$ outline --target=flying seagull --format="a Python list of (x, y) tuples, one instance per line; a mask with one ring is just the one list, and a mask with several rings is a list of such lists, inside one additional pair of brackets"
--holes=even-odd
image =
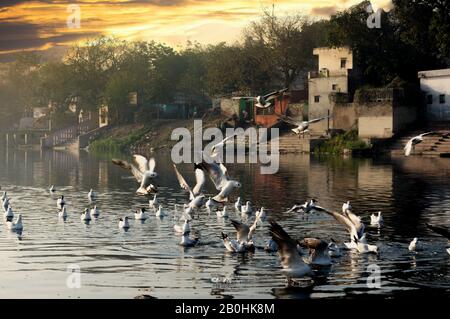
[(133, 157), (137, 165), (137, 168), (135, 165), (131, 164), (126, 161), (118, 159), (113, 159), (112, 162), (117, 165), (125, 169), (130, 170), (133, 175), (140, 184), (140, 188), (135, 192), (142, 195), (148, 195), (153, 192), (157, 192), (157, 187), (150, 183), (152, 179), (158, 176), (155, 170), (156, 163), (153, 157), (148, 160), (145, 156), (139, 155), (134, 155)]
[(314, 119), (309, 121), (305, 121), (297, 119), (292, 118), (285, 115), (278, 115), (279, 119), (280, 119), (284, 122), (291, 125), (296, 126), (292, 131), (293, 132), (300, 137), (300, 134), (304, 135), (306, 133), (310, 131), (308, 129), (310, 124), (316, 123), (321, 121), (327, 119), (331, 118), (333, 116), (326, 116)]
[(231, 252), (238, 252), (253, 251), (255, 248), (252, 238), (257, 226), (258, 220), (256, 219), (254, 223), (250, 227), (243, 223), (235, 220), (231, 220), (232, 225), (233, 225), (237, 232), (237, 240), (230, 240), (227, 234), (222, 233), (222, 237), (224, 245), (227, 250)]
[(205, 196), (202, 192), (202, 190), (206, 180), (205, 178), (205, 174), (202, 168), (196, 163), (194, 167), (196, 179), (196, 184), (192, 190), (178, 170), (175, 164), (173, 164), (174, 169), (181, 188), (187, 191), (189, 194), (190, 203), (187, 206), (187, 213), (190, 213), (194, 209), (199, 208), (205, 204), (206, 200)]
[(287, 277), (289, 282), (292, 278), (296, 278), (303, 277), (311, 273), (311, 268), (303, 261), (301, 256), (297, 248), (297, 242), (293, 240), (285, 230), (278, 224), (274, 221), (270, 221), (270, 228), (269, 228), (272, 238), (276, 243), (279, 248), (278, 251), (280, 258), (281, 264), (283, 268), (283, 272)]
[(309, 256), (308, 258), (309, 264), (320, 266), (327, 266), (331, 265), (331, 261), (329, 249), (329, 244), (322, 240), (315, 238), (305, 238), (299, 242), (299, 246), (309, 249)]
[(378, 253), (378, 247), (374, 245), (367, 244), (365, 233), (365, 226), (362, 222), (360, 218), (347, 209), (343, 214), (327, 210), (316, 205), (315, 210), (324, 212), (331, 216), (339, 223), (344, 226), (350, 235), (350, 243), (345, 243), (345, 246), (350, 249), (355, 249), (361, 253), (367, 253), (369, 252)]
[(228, 197), (234, 189), (241, 187), (241, 183), (231, 179), (228, 174), (226, 167), (221, 163), (219, 164), (214, 162), (212, 163), (208, 163), (204, 160), (201, 165), (203, 169), (207, 172), (210, 178), (219, 192), (220, 193), (212, 198), (215, 202), (223, 203), (228, 201)]
[(218, 150), (219, 148), (223, 148), (226, 143), (230, 140), (236, 136), (236, 134), (234, 134), (232, 135), (227, 137), (223, 139), (223, 140), (216, 144), (211, 148), (211, 152), (210, 157), (216, 159), (219, 154)]
[(276, 97), (285, 92), (289, 89), (286, 88), (284, 89), (272, 92), (263, 96), (251, 97), (233, 97), (233, 99), (250, 99), (255, 101), (256, 103), (255, 102), (256, 107), (265, 109), (271, 106), (271, 101), (275, 99)]
[(438, 134), (438, 133), (431, 131), (433, 132), (429, 132), (421, 134), (410, 139), (406, 144), (404, 148), (404, 154), (406, 157), (410, 155), (413, 150), (414, 150), (415, 146), (423, 141), (425, 136)]

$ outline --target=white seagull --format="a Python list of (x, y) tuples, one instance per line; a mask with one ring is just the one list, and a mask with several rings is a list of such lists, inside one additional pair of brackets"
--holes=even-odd
[(14, 214), (11, 206), (9, 205), (4, 214), (4, 218), (7, 220), (11, 220), (14, 216)]
[(136, 220), (139, 220), (144, 221), (148, 219), (149, 217), (149, 216), (146, 212), (145, 208), (141, 208), (139, 211), (135, 211), (134, 216)]
[(417, 144), (421, 143), (424, 139), (424, 137), (430, 135), (435, 135), (439, 133), (433, 132), (426, 132), (428, 133), (423, 133), (410, 139), (406, 144), (404, 148), (404, 155), (407, 157), (411, 154)]
[(57, 203), (57, 207), (60, 209), (62, 209), (62, 208), (65, 204), (65, 202), (64, 195), (61, 195), (59, 199), (58, 197)]
[(156, 209), (154, 208), (158, 207), (159, 203), (157, 198), (157, 194), (154, 194), (154, 195), (153, 199), (149, 200), (149, 207), (153, 209)]
[(124, 218), (120, 218), (119, 221), (118, 226), (121, 230), (122, 229), (126, 230), (130, 228), (129, 221), (128, 222), (128, 217), (125, 216)]
[(90, 213), (92, 217), (97, 218), (98, 218), (100, 214), (100, 210), (98, 209), (96, 205), (95, 204), (93, 208), (91, 208)]
[(55, 189), (54, 185), (51, 185), (51, 187), (49, 189), (50, 192), (52, 193), (56, 192), (56, 187)]
[(246, 205), (242, 205), (241, 208), (241, 213), (251, 214), (253, 212), (253, 208), (251, 203), (252, 202), (248, 201), (247, 200)]
[(156, 217), (165, 217), (167, 215), (165, 211), (163, 210), (162, 205), (159, 205), (159, 207), (155, 214)]
[(223, 140), (216, 144), (212, 146), (211, 150), (210, 157), (216, 159), (219, 154), (219, 148), (222, 149), (227, 142), (228, 141), (235, 137), (236, 134), (234, 134), (232, 135), (227, 137), (223, 139)]
[(361, 253), (378, 253), (378, 247), (375, 245), (371, 245), (367, 244), (365, 233), (365, 227), (360, 218), (347, 209), (345, 213), (343, 214), (338, 213), (330, 211), (318, 206), (317, 205), (315, 209), (326, 213), (333, 217), (335, 220), (345, 227), (348, 232), (350, 236), (350, 242), (343, 244), (349, 249), (354, 249)]
[(371, 225), (374, 226), (382, 226), (382, 225), (384, 221), (381, 211), (380, 211), (376, 214), (378, 215), (373, 214), (370, 216), (371, 220)]
[(174, 229), (175, 233), (180, 234), (182, 234), (189, 233), (191, 229), (190, 226), (190, 220), (186, 218), (183, 224), (184, 225), (174, 225)]
[(347, 203), (343, 203), (342, 208), (342, 213), (344, 213), (344, 215), (347, 211), (351, 211), (352, 209), (352, 205), (351, 207), (350, 201), (345, 202)]
[(133, 175), (140, 185), (136, 193), (143, 195), (146, 195), (157, 192), (157, 187), (151, 184), (151, 180), (159, 175), (155, 171), (156, 162), (154, 158), (147, 159), (147, 158), (141, 155), (133, 155), (134, 160), (138, 166), (131, 164), (126, 161), (118, 159), (113, 159), (112, 162), (117, 165), (125, 169), (130, 170)]
[(302, 258), (298, 250), (296, 241), (294, 241), (284, 229), (274, 221), (270, 221), (270, 231), (272, 238), (276, 243), (279, 248), (278, 252), (280, 256), (280, 260), (282, 267), (282, 271), (287, 277), (289, 282), (291, 282), (291, 278), (300, 278), (311, 274), (311, 270), (310, 266), (305, 263)]
[(198, 242), (200, 240), (196, 237), (192, 238), (189, 237), (189, 232), (183, 234), (181, 240), (180, 245), (186, 247), (191, 247), (195, 246)]
[(309, 249), (309, 255), (305, 260), (310, 264), (320, 266), (327, 266), (331, 265), (331, 261), (329, 249), (329, 244), (322, 240), (315, 238), (305, 238), (299, 242), (299, 246)]
[(291, 130), (293, 132), (300, 137), (300, 134), (304, 135), (306, 133), (310, 131), (308, 129), (310, 124), (316, 123), (321, 121), (327, 119), (331, 118), (331, 116), (326, 116), (314, 119), (309, 121), (305, 121), (292, 118), (289, 117), (284, 115), (279, 115), (279, 118), (284, 122), (291, 125), (295, 126), (297, 127)]
[(90, 190), (87, 196), (89, 197), (87, 198), (91, 201), (94, 201), (96, 195), (94, 191), (92, 190), (94, 189), (90, 189)]
[(23, 230), (22, 219), (22, 215), (20, 214), (18, 214), (18, 216), (15, 222), (11, 221), (7, 221), (6, 224), (7, 228), (11, 230)]
[(416, 236), (410, 243), (408, 247), (409, 251), (416, 251), (418, 243), (418, 239)]
[(285, 92), (289, 89), (286, 88), (284, 89), (278, 90), (262, 96), (250, 97), (251, 96), (239, 97), (233, 97), (233, 99), (247, 99), (254, 100), (255, 102), (255, 106), (259, 108), (263, 108), (264, 109), (269, 107), (272, 105), (271, 103), (276, 97)]
[(212, 163), (208, 163), (204, 160), (201, 165), (204, 170), (208, 173), (210, 178), (219, 192), (220, 193), (212, 198), (215, 202), (223, 203), (228, 201), (228, 197), (234, 189), (241, 187), (241, 183), (231, 179), (228, 175), (227, 169), (222, 163), (218, 164), (214, 162)]
[(240, 210), (242, 205), (242, 202), (241, 197), (238, 197), (235, 203), (235, 208), (236, 210)]
[(228, 235), (226, 233), (222, 232), (221, 235), (222, 240), (225, 247), (228, 252), (239, 253), (246, 252), (246, 247), (245, 243), (241, 243), (237, 240), (233, 239), (230, 239)]
[(67, 210), (66, 206), (63, 206), (58, 213), (58, 217), (60, 218), (64, 218), (63, 219), (67, 218), (68, 214), (67, 215)]
[(204, 185), (206, 181), (204, 172), (200, 166), (196, 164), (194, 165), (194, 169), (196, 180), (196, 185), (191, 189), (184, 178), (180, 173), (177, 168), (175, 164), (173, 164), (174, 169), (181, 188), (189, 193), (190, 204), (189, 202), (188, 207), (192, 209), (197, 209), (204, 205), (205, 201), (206, 201), (205, 197), (202, 192)]
[(263, 221), (267, 218), (267, 214), (265, 209), (263, 208), (265, 207), (260, 207), (262, 208), (258, 211), (256, 213), (255, 217), (261, 221)]
[(84, 212), (81, 214), (80, 219), (83, 221), (90, 221), (91, 219), (90, 210), (86, 208)]
[(222, 211), (218, 210), (216, 213), (218, 218), (219, 217), (224, 218), (228, 218), (229, 216), (228, 211), (227, 213), (227, 208), (228, 207), (224, 206)]

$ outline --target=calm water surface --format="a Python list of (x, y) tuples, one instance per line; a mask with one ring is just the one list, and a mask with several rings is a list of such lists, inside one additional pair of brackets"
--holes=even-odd
[[(368, 241), (380, 247), (381, 255), (363, 255), (347, 252), (335, 260), (330, 271), (302, 281), (298, 288), (287, 288), (277, 255), (257, 249), (255, 253), (242, 255), (226, 253), (219, 236), (223, 230), (235, 237), (230, 221), (202, 211), (191, 227), (201, 238), (198, 247), (186, 249), (177, 246), (180, 238), (173, 233), (175, 204), (184, 204), (187, 198), (179, 188), (168, 154), (156, 154), (161, 200), (171, 215), (161, 220), (153, 215), (144, 223), (132, 221), (129, 232), (120, 231), (117, 226), (118, 218), (127, 215), (133, 218), (132, 209), (147, 206), (147, 198), (135, 195), (136, 184), (123, 169), (112, 165), (110, 157), (52, 151), (24, 151), (0, 150), (0, 186), (9, 193), (14, 211), (23, 215), (25, 229), (20, 236), (0, 226), (0, 298), (132, 298), (143, 293), (162, 298), (339, 298), (364, 294), (393, 295), (405, 291), (425, 292), (431, 290), (448, 294), (450, 290), (450, 256), (445, 252), (446, 240), (429, 232), (424, 226), (426, 222), (450, 226), (450, 159), (415, 158), (386, 160), (362, 159), (322, 159), (301, 155), (282, 155), (279, 173), (275, 175), (261, 175), (257, 164), (227, 165), (229, 172), (243, 183), (243, 187), (237, 195), (267, 208), (270, 217), (275, 219), (295, 238), (311, 236), (343, 242), (349, 238), (344, 229), (328, 216), (317, 214), (305, 221), (300, 215), (283, 213), (295, 203), (313, 197), (318, 199), (321, 206), (340, 210), (343, 201), (350, 200), (355, 211), (369, 224), (370, 213), (383, 211), (386, 226), (380, 229), (368, 227)], [(98, 194), (96, 202), (101, 212), (100, 218), (89, 225), (82, 224), (79, 215), (88, 206), (87, 193), (93, 187)], [(366, 284), (369, 264), (381, 266), (381, 289), (368, 289)], [(67, 289), (68, 265), (77, 264), (81, 270), (81, 289)], [(56, 198), (61, 193), (65, 194), (69, 216), (65, 222), (57, 218)], [(256, 231), (255, 243), (262, 248), (269, 237), (266, 223)], [(423, 249), (415, 254), (406, 249), (412, 238), (418, 236)], [(192, 184), (193, 178), (190, 165), (180, 165), (179, 169)], [(51, 195), (47, 189), (53, 184), (58, 188), (57, 194)], [(207, 191), (213, 195), (214, 189), (208, 178)], [(240, 215), (233, 212), (232, 217), (240, 220)]]

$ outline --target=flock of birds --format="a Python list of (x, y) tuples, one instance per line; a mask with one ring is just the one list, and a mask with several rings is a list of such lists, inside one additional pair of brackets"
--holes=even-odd
[[(289, 280), (311, 274), (313, 267), (327, 267), (332, 265), (334, 257), (341, 256), (343, 250), (351, 250), (361, 253), (379, 253), (379, 247), (367, 242), (364, 222), (354, 213), (350, 201), (342, 204), (342, 211), (337, 212), (319, 206), (316, 199), (312, 199), (302, 204), (296, 204), (285, 213), (298, 213), (307, 218), (312, 213), (322, 213), (332, 217), (349, 233), (349, 241), (340, 246), (335, 241), (328, 242), (318, 238), (304, 238), (300, 240), (293, 239), (274, 219), (268, 219), (267, 211), (262, 207), (257, 211), (249, 200), (245, 202), (238, 196), (233, 208), (243, 216), (255, 215), (254, 222), (248, 225), (243, 222), (229, 218), (236, 231), (236, 238), (232, 238), (229, 234), (222, 232), (220, 237), (226, 250), (232, 253), (243, 253), (255, 250), (254, 235), (260, 225), (268, 220), (271, 238), (266, 242), (264, 249), (271, 252), (278, 252), (283, 272)], [(216, 151), (214, 148), (209, 155), (203, 154), (202, 161), (194, 164), (195, 185), (191, 188), (174, 163), (173, 168), (181, 188), (187, 192), (188, 198), (179, 217), (173, 216), (179, 220), (173, 227), (175, 233), (181, 236), (180, 245), (186, 247), (192, 247), (198, 244), (199, 238), (191, 235), (191, 222), (196, 212), (199, 216), (199, 211), (204, 208), (210, 213), (215, 212), (218, 217), (230, 218), (230, 213), (227, 205), (233, 192), (241, 187), (241, 183), (230, 177), (224, 164), (215, 161)], [(133, 155), (134, 164), (120, 159), (113, 159), (113, 163), (131, 172), (134, 177), (139, 183), (139, 187), (136, 192), (141, 195), (153, 195), (148, 204), (148, 208), (141, 208), (134, 212), (134, 219), (144, 221), (150, 217), (151, 210), (157, 218), (168, 215), (157, 197), (158, 187), (152, 182), (158, 175), (155, 170), (157, 164), (153, 158), (148, 159), (141, 155)], [(24, 227), (21, 213), (14, 219), (14, 213), (7, 192), (3, 191), (1, 198), (5, 224), (8, 229), (21, 233)], [(95, 203), (96, 193), (91, 189), (87, 195), (90, 203), (90, 208), (86, 208), (80, 215), (81, 222), (88, 222), (99, 217), (100, 212)], [(57, 199), (58, 216), (65, 220), (68, 215), (64, 194)], [(450, 245), (450, 230), (446, 227), (426, 224), (429, 229), (446, 238)], [(215, 196), (207, 198), (204, 192), (206, 181), (207, 174), (218, 192)], [(370, 215), (370, 225), (382, 228), (384, 222), (382, 212)], [(118, 219), (118, 228), (125, 230), (130, 229), (129, 216)], [(408, 151), (425, 136), (432, 133), (425, 133), (408, 142)], [(414, 238), (408, 247), (410, 251), (416, 251), (420, 245), (418, 238)], [(56, 193), (56, 187), (50, 186), (49, 193)], [(450, 246), (446, 250), (450, 256)], [(223, 146), (226, 140), (218, 144)]]
[[(241, 183), (230, 177), (224, 164), (210, 158), (215, 154), (203, 155), (202, 162), (194, 164), (195, 184), (191, 187), (175, 165), (172, 166), (181, 188), (187, 192), (188, 196), (182, 212), (178, 219), (181, 224), (174, 225), (174, 231), (181, 236), (180, 246), (191, 247), (198, 245), (199, 238), (191, 235), (191, 220), (201, 209), (206, 208), (207, 212), (215, 212), (218, 217), (229, 218), (231, 224), (236, 230), (236, 238), (226, 233), (222, 232), (220, 237), (226, 250), (232, 253), (243, 253), (255, 250), (254, 235), (257, 230), (264, 222), (268, 221), (271, 238), (267, 240), (264, 249), (271, 252), (278, 252), (283, 272), (289, 280), (311, 274), (313, 267), (328, 267), (332, 265), (334, 257), (342, 256), (342, 250), (351, 250), (361, 253), (379, 253), (379, 247), (367, 242), (364, 222), (354, 213), (350, 202), (343, 203), (341, 212), (336, 212), (319, 206), (316, 199), (312, 199), (302, 204), (296, 204), (285, 213), (298, 213), (307, 218), (311, 213), (322, 213), (332, 217), (349, 233), (349, 241), (340, 246), (335, 241), (328, 242), (318, 238), (304, 238), (300, 240), (295, 240), (274, 220), (268, 217), (267, 210), (262, 207), (257, 211), (249, 200), (245, 202), (239, 196), (232, 208), (243, 216), (242, 220), (248, 220), (248, 216), (254, 215), (254, 220), (249, 225), (231, 218), (229, 206), (231, 194), (241, 187)], [(158, 188), (152, 183), (152, 179), (158, 175), (155, 171), (155, 161), (140, 155), (133, 155), (134, 160), (138, 166), (122, 160), (114, 159), (113, 163), (131, 172), (140, 185), (136, 193), (149, 195), (155, 193), (149, 203), (150, 208), (155, 212), (156, 216), (163, 216), (162, 206), (158, 201), (156, 193)], [(207, 174), (216, 188), (217, 195), (207, 198), (204, 193)], [(426, 224), (428, 228), (450, 240), (450, 230), (445, 227)], [(382, 212), (370, 215), (370, 226), (382, 227), (384, 223)], [(418, 250), (420, 246), (418, 239), (414, 238), (408, 247), (410, 251)], [(142, 209), (134, 214), (136, 219), (148, 218), (146, 210)], [(118, 222), (120, 227), (125, 227), (128, 223), (126, 218)], [(446, 250), (450, 255), (450, 245)]]

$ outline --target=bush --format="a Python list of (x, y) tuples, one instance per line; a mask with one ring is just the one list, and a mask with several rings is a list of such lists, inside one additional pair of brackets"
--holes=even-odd
[(314, 152), (321, 153), (337, 154), (341, 154), (345, 152), (345, 150), (349, 150), (353, 152), (363, 151), (368, 150), (372, 147), (359, 138), (356, 129), (351, 131), (337, 135), (330, 139), (314, 149)]

